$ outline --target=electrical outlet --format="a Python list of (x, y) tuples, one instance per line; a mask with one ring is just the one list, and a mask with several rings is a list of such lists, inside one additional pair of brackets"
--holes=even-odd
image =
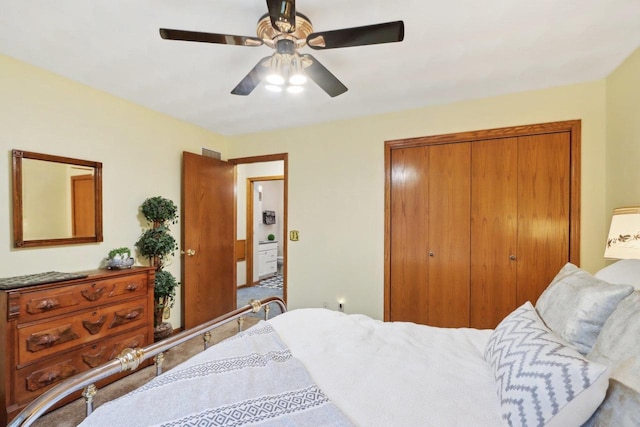
[(328, 304), (325, 300), (323, 303), (322, 301), (322, 307), (326, 309), (328, 308)]

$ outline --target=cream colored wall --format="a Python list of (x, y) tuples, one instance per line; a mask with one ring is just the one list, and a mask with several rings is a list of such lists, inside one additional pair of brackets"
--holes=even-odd
[(228, 156), (235, 157), (285, 152), (289, 153), (289, 229), (300, 230), (300, 240), (288, 245), (288, 301), (290, 308), (305, 307), (319, 307), (325, 301), (336, 310), (338, 299), (344, 299), (345, 311), (364, 313), (376, 318), (383, 318), (384, 236), (384, 140), (574, 119), (582, 119), (581, 265), (592, 272), (603, 266), (602, 245), (605, 226), (605, 80), (589, 83), (478, 100), (298, 128), (233, 137)]
[[(607, 87), (607, 162), (606, 187), (607, 191), (606, 202), (606, 223), (608, 227), (613, 209), (617, 207), (630, 206), (640, 206), (640, 47), (619, 67), (606, 79)], [(607, 238), (605, 234), (603, 241)]]
[[(226, 153), (228, 146), (226, 138), (208, 131), (79, 84), (0, 54), (0, 147), (5, 159), (0, 165), (0, 228), (0, 278), (49, 271), (71, 272), (98, 268), (110, 249), (123, 246), (132, 247), (147, 225), (138, 213), (140, 204), (148, 197), (159, 195), (170, 199), (180, 206), (181, 151), (200, 153), (203, 147)], [(103, 199), (104, 243), (27, 249), (13, 249), (11, 221), (11, 152), (13, 148), (31, 151), (103, 162)], [(178, 300), (170, 320), (175, 327), (180, 325), (180, 304)], [(180, 278), (180, 261), (177, 257), (167, 269)], [(180, 243), (180, 224), (171, 227), (174, 236)]]

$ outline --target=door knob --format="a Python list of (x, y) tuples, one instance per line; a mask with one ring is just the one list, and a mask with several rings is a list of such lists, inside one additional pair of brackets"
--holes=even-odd
[(509, 259), (513, 261), (516, 260), (516, 256), (515, 255), (511, 255), (510, 254)]
[(180, 253), (185, 254), (185, 252), (187, 256), (194, 256), (196, 253), (196, 251), (191, 249), (187, 249), (187, 252), (183, 251)]

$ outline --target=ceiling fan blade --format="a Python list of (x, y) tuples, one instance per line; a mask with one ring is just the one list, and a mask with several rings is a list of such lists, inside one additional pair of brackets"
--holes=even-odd
[(244, 78), (231, 92), (232, 94), (237, 95), (241, 95), (245, 96), (250, 94), (260, 83), (263, 79), (266, 73), (267, 68), (261, 64), (266, 60), (268, 60), (272, 57), (268, 56), (261, 59), (254, 67)]
[(160, 28), (160, 35), (163, 39), (187, 41), (233, 45), (246, 46), (259, 46), (263, 44), (262, 39), (255, 37), (222, 34), (199, 32)]
[(319, 50), (337, 48), (367, 45), (395, 42), (401, 42), (404, 38), (404, 25), (403, 21), (391, 22), (351, 28), (322, 32), (311, 33), (307, 38), (307, 44), (313, 49)]
[(340, 95), (348, 90), (346, 86), (342, 83), (326, 68), (311, 55), (307, 54), (304, 54), (300, 56), (312, 64), (305, 68), (305, 73), (328, 94), (332, 97)]
[(284, 33), (291, 33), (295, 31), (296, 17), (295, 0), (267, 0), (267, 5), (272, 26), (276, 29)]

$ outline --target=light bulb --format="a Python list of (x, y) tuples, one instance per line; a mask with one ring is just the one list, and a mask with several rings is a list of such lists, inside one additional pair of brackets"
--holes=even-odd
[(284, 78), (280, 75), (275, 73), (271, 73), (266, 77), (266, 81), (271, 84), (274, 85), (280, 85), (284, 84)]
[(306, 83), (307, 79), (304, 73), (303, 68), (302, 62), (300, 56), (296, 54), (290, 61), (289, 78), (289, 83), (293, 85), (302, 85)]
[(282, 87), (277, 85), (269, 84), (265, 86), (266, 89), (273, 92), (280, 92), (282, 91)]
[(269, 83), (273, 85), (280, 85), (284, 84), (285, 80), (283, 76), (282, 68), (283, 66), (281, 56), (276, 54), (271, 58), (269, 69), (269, 72), (265, 79)]
[(307, 79), (305, 75), (301, 73), (297, 73), (292, 75), (289, 77), (289, 83), (293, 85), (302, 85), (306, 83)]
[(297, 85), (287, 86), (287, 92), (289, 93), (298, 94), (296, 93), (300, 93), (305, 89), (301, 86)]

